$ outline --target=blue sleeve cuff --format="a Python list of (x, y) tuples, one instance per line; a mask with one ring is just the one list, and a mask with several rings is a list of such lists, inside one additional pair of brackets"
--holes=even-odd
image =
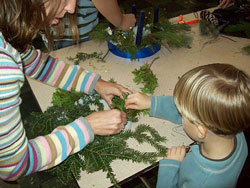
[(174, 103), (173, 96), (151, 96), (151, 101), (150, 114), (148, 115), (155, 117), (168, 120), (176, 124), (182, 124), (182, 118), (177, 109)]

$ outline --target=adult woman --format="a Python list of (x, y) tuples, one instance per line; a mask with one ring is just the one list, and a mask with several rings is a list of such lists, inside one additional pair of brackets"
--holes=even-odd
[(126, 115), (118, 110), (113, 110), (94, 113), (86, 117), (80, 117), (73, 122), (67, 125), (58, 127), (51, 134), (30, 140), (26, 137), (21, 118), (19, 107), (21, 102), (20, 91), (24, 81), (24, 74), (50, 85), (68, 90), (73, 89), (90, 94), (95, 90), (110, 104), (113, 96), (116, 95), (121, 96), (123, 92), (128, 92), (130, 91), (120, 85), (107, 82), (101, 79), (99, 75), (89, 71), (84, 70), (78, 66), (71, 66), (48, 55), (42, 54), (39, 50), (35, 50), (30, 44), (40, 30), (47, 34), (50, 40), (50, 25), (59, 23), (66, 13), (74, 13), (76, 0), (1, 0), (0, 3), (0, 101), (0, 178), (4, 180), (11, 181), (34, 172), (50, 168), (60, 163), (64, 160), (71, 154), (78, 152), (94, 139), (94, 134), (103, 135), (107, 135), (119, 133), (123, 129), (126, 122)]

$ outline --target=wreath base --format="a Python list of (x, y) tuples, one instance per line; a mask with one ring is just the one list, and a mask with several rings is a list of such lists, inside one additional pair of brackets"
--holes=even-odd
[[(151, 56), (157, 53), (161, 48), (161, 46), (159, 45), (154, 45), (150, 47), (140, 48), (138, 52), (136, 52), (135, 57), (137, 59), (146, 58)], [(118, 48), (115, 45), (108, 41), (108, 47), (111, 52), (115, 55), (123, 58), (131, 59), (132, 57), (127, 51), (123, 51)]]

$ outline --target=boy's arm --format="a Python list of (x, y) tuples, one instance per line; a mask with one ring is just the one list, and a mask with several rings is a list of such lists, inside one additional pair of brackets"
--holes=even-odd
[(94, 88), (97, 82), (100, 77), (98, 74), (85, 70), (81, 67), (76, 65), (69, 65), (64, 62), (52, 57), (47, 54), (35, 49), (34, 47), (30, 47), (25, 50), (21, 55), (23, 63), (24, 73), (28, 76), (32, 78), (40, 81), (44, 83), (55, 87), (64, 89), (65, 90), (69, 90), (73, 89), (77, 91), (82, 92), (89, 94), (93, 93)]
[(163, 158), (165, 159), (159, 162), (159, 170), (158, 175), (157, 188), (164, 188), (168, 187), (170, 188), (174, 188), (178, 186), (179, 177), (179, 173), (180, 164), (184, 159), (186, 154), (184, 146), (176, 146), (169, 148), (167, 151), (167, 156)]
[(151, 116), (159, 118), (168, 120), (176, 124), (181, 124), (182, 122), (182, 118), (177, 109), (174, 103), (173, 96), (151, 96), (151, 100), (150, 115)]
[(157, 180), (157, 184), (156, 188), (176, 188), (178, 185), (178, 173), (180, 166), (180, 162), (176, 160), (172, 160), (164, 159), (165, 160), (160, 160), (159, 165), (158, 176)]

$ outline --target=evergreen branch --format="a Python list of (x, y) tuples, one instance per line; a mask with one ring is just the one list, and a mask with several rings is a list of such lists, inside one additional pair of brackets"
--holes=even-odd
[(141, 65), (140, 69), (136, 69), (133, 71), (132, 72), (134, 75), (135, 76), (133, 80), (138, 86), (138, 84), (142, 84), (145, 86), (141, 88), (140, 88), (143, 93), (146, 93), (153, 94), (155, 89), (158, 85), (158, 80), (157, 78), (150, 68), (152, 66), (148, 64), (146, 64), (142, 66)]
[(97, 61), (104, 62), (105, 62), (104, 58), (106, 57), (104, 56), (105, 57), (101, 56), (104, 54), (95, 52), (89, 54), (87, 53), (82, 52), (78, 52), (75, 57), (67, 57), (67, 59), (74, 62), (74, 65), (79, 65), (81, 61), (82, 62), (83, 62), (89, 59), (97, 59)]

